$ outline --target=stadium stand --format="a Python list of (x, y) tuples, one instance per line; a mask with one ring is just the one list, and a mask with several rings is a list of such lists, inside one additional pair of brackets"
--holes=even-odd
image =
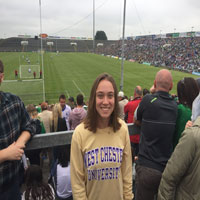
[[(181, 38), (159, 38), (155, 39), (151, 38), (141, 38), (133, 40), (125, 40), (125, 58), (128, 60), (132, 60), (140, 63), (147, 64), (155, 66), (160, 66), (183, 71), (190, 72), (194, 71), (198, 72), (200, 71), (199, 67), (200, 61), (199, 57), (200, 51), (200, 47), (199, 43), (200, 41), (200, 37), (185, 37)], [(109, 55), (120, 57), (121, 53), (121, 41), (118, 41), (106, 48), (104, 54)]]
[[(188, 72), (200, 72), (200, 57), (199, 59), (200, 51), (200, 37), (185, 37), (169, 38), (171, 37), (163, 38), (143, 37), (139, 37), (133, 40), (125, 40), (125, 59), (134, 61), (145, 64), (156, 66), (160, 66), (183, 71)], [(87, 40), (52, 39), (45, 38), (43, 41), (43, 47), (44, 51), (61, 52), (93, 52), (93, 40)], [(30, 38), (22, 38), (12, 37), (14, 38), (0, 39), (0, 51), (6, 51), (11, 52), (20, 51), (24, 50), (29, 52), (34, 51), (38, 51), (40, 48), (40, 39)], [(112, 40), (108, 41), (95, 41), (95, 52), (99, 54), (110, 55), (110, 56), (121, 57), (121, 40)], [(26, 40), (28, 41), (28, 45), (23, 49), (21, 41)], [(53, 42), (53, 46), (49, 47), (46, 42)], [(77, 43), (76, 47), (70, 44), (72, 43)], [(97, 46), (98, 43), (102, 43), (102, 46)]]

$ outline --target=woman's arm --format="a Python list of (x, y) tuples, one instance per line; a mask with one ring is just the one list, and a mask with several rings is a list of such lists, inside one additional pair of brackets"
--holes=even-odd
[(86, 183), (85, 176), (85, 169), (86, 171), (84, 164), (84, 160), (81, 149), (80, 143), (81, 141), (79, 135), (78, 135), (79, 133), (75, 130), (72, 137), (71, 148), (70, 164), (71, 176), (71, 180), (73, 199), (76, 200), (87, 200), (86, 191), (86, 186), (85, 188)]
[(130, 140), (128, 132), (128, 128), (126, 134), (126, 143), (123, 152), (123, 156), (121, 168), (123, 184), (123, 199), (126, 200), (131, 200), (133, 199), (132, 186), (132, 158), (131, 153)]

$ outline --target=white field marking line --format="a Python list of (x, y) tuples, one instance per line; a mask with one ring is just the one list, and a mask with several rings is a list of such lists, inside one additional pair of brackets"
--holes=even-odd
[(74, 80), (72, 80), (72, 81), (76, 87), (83, 95), (85, 98), (85, 94), (83, 92), (78, 86)]
[(3, 80), (4, 83), (9, 82), (7, 83), (12, 82), (17, 82), (19, 80)]
[(6, 83), (7, 81), (7, 83), (12, 82), (31, 82), (38, 81), (42, 81), (42, 79), (33, 79), (29, 80), (4, 80), (2, 81)]
[(69, 96), (70, 98), (69, 93), (66, 89), (65, 91), (67, 95), (69, 99)]
[(30, 82), (33, 81), (42, 81), (44, 79), (31, 79), (29, 80), (21, 80), (24, 81)]

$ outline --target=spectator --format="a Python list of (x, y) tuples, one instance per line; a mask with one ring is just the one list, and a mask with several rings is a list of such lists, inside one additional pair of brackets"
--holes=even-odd
[[(51, 132), (57, 132), (64, 131), (68, 130), (66, 124), (66, 122), (64, 118), (62, 118), (62, 109), (59, 103), (58, 103), (54, 105), (52, 113), (51, 126)], [(53, 150), (53, 154), (50, 150), (49, 153), (49, 155), (50, 165), (54, 163), (56, 161), (57, 157), (57, 147), (54, 147)]]
[[(142, 99), (142, 90), (141, 86), (136, 86), (135, 90), (134, 91), (134, 99), (126, 104), (124, 108), (124, 111), (128, 117), (127, 123), (133, 123), (135, 121), (134, 118), (134, 113), (135, 111)], [(133, 158), (138, 155), (139, 149), (140, 133), (138, 132), (131, 135), (130, 134), (131, 147), (132, 145)]]
[(83, 95), (81, 94), (79, 94), (76, 99), (77, 103), (77, 107), (73, 109), (70, 113), (69, 119), (69, 123), (72, 131), (73, 130), (77, 127), (76, 126), (80, 124), (82, 120), (86, 117), (87, 113), (87, 112), (83, 107)]
[(60, 105), (60, 103), (59, 105), (58, 103), (54, 105), (52, 113), (51, 126), (51, 132), (53, 132), (66, 131), (67, 129), (66, 123), (64, 123), (65, 121), (63, 117), (62, 119), (62, 109)]
[(178, 116), (177, 116), (175, 132), (174, 137), (174, 149), (178, 142), (180, 137), (185, 128), (187, 121), (191, 119), (192, 110), (192, 103), (199, 93), (199, 89), (195, 79), (194, 79), (190, 77), (185, 77), (177, 83), (177, 91), (179, 104), (178, 107)]
[(52, 112), (48, 110), (48, 104), (46, 102), (42, 102), (41, 107), (42, 112), (37, 115), (41, 118), (42, 122), (43, 121), (46, 132), (47, 133), (51, 132), (50, 131), (50, 123), (52, 116)]
[(36, 107), (32, 104), (28, 104), (26, 107), (26, 109), (31, 118), (35, 121), (36, 127), (36, 134), (45, 133), (46, 133), (46, 131), (42, 120), (38, 115), (38, 113)]
[(158, 200), (172, 200), (170, 199), (182, 200), (186, 199), (188, 200), (192, 199), (196, 200), (200, 199), (200, 192), (199, 188), (200, 182), (199, 174), (200, 170), (200, 131), (199, 133), (200, 127), (200, 117), (198, 117), (194, 124), (191, 128), (187, 128), (183, 133), (181, 138), (166, 166), (166, 167), (163, 173), (159, 188), (158, 196)]
[(88, 113), (84, 122), (77, 126), (72, 136), (71, 151), (71, 158), (70, 162), (71, 166), (71, 171), (72, 191), (74, 199), (86, 199), (90, 200), (97, 199), (95, 200), (111, 199), (120, 200), (124, 199), (128, 200), (132, 200), (133, 196), (132, 191), (132, 164), (130, 143), (127, 125), (126, 125), (124, 121), (118, 118), (118, 91), (114, 79), (108, 74), (104, 73), (97, 77), (92, 87), (89, 100)]
[(165, 69), (161, 69), (156, 75), (154, 83), (155, 91), (157, 91), (153, 94), (144, 96), (137, 110), (136, 116), (136, 120), (139, 120), (141, 123), (141, 135), (139, 147), (138, 161), (138, 165), (136, 165), (136, 200), (153, 200), (157, 193), (161, 177), (164, 170), (166, 164), (171, 155), (173, 148), (172, 142), (175, 129), (176, 120), (177, 114), (177, 105), (169, 93), (173, 86), (171, 73)]
[(68, 103), (72, 110), (76, 107), (76, 103), (75, 102), (74, 97), (69, 97), (68, 99)]
[[(45, 129), (42, 121), (39, 120), (37, 111), (34, 105), (32, 104), (28, 104), (26, 108), (28, 113), (29, 113), (30, 117), (35, 121), (36, 127), (36, 134), (38, 134), (45, 133)], [(36, 149), (34, 150), (26, 150), (25, 153), (28, 158), (29, 158), (30, 164), (33, 164), (41, 166), (40, 165), (40, 155), (41, 149)]]
[[(42, 102), (41, 104), (41, 108), (42, 112), (37, 115), (41, 118), (41, 119), (43, 122), (46, 132), (46, 133), (50, 133), (51, 132), (50, 128), (51, 130), (51, 123), (52, 115), (52, 111), (49, 111), (48, 108), (48, 103), (46, 102)], [(41, 153), (40, 166), (43, 167), (43, 162), (45, 157), (46, 157), (48, 151), (48, 154), (51, 158), (51, 149), (49, 148), (45, 149), (43, 149)]]
[[(1, 136), (0, 145), (0, 199), (12, 200), (14, 196), (16, 200), (21, 199), (19, 181), (19, 171), (21, 163), (20, 161), (24, 152), (25, 145), (34, 133), (35, 135), (36, 128), (34, 122), (30, 118), (26, 110), (22, 101), (17, 96), (7, 93), (1, 91), (0, 94), (1, 115), (0, 116), (0, 138)], [(1, 60), (0, 62), (0, 84), (2, 83), (4, 76), (4, 66)]]
[[(181, 37), (175, 38), (171, 37), (161, 38), (149, 36), (144, 36), (140, 37), (137, 37), (133, 40), (127, 40), (125, 46), (125, 58), (128, 60), (136, 61), (136, 62), (149, 64), (149, 65), (166, 67), (172, 69), (184, 71), (189, 72), (195, 71), (196, 72), (200, 72), (199, 68), (200, 60), (199, 56), (200, 52), (199, 49), (199, 45), (200, 37)], [(117, 41), (113, 49), (113, 44), (106, 48), (104, 54), (106, 55), (121, 56), (121, 41)]]
[(142, 90), (141, 86), (136, 86), (136, 88), (134, 90), (134, 99), (126, 104), (124, 108), (125, 115), (126, 114), (128, 114), (128, 118), (127, 123), (133, 123), (134, 115), (135, 110), (141, 101), (142, 100), (141, 96), (142, 98)]
[(123, 91), (119, 91), (118, 95), (119, 107), (119, 118), (123, 120), (125, 120), (124, 106), (128, 103), (128, 100), (124, 98), (124, 92)]
[(64, 118), (66, 122), (67, 129), (70, 130), (69, 119), (69, 115), (71, 111), (70, 105), (69, 107), (66, 103), (66, 98), (64, 94), (62, 94), (61, 96), (60, 94), (59, 101), (60, 105), (62, 109), (62, 118)]
[(22, 197), (22, 200), (37, 200), (41, 199), (50, 200), (55, 200), (55, 196), (54, 191), (50, 184), (48, 184), (43, 181), (43, 177), (42, 170), (39, 166), (35, 165), (30, 165), (27, 170), (25, 174), (25, 190)]
[(57, 195), (57, 199), (59, 200), (63, 200), (63, 199), (67, 200), (71, 200), (73, 199), (72, 196), (71, 181), (70, 168), (70, 149), (71, 145), (64, 145), (66, 146), (62, 146), (58, 147), (58, 158), (53, 171), (52, 170), (53, 180), (53, 184)]

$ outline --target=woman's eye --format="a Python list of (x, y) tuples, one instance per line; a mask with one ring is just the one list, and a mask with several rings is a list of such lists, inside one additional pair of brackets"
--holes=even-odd
[(112, 94), (108, 94), (108, 98), (111, 99), (115, 96)]
[(102, 94), (97, 94), (97, 96), (100, 100), (101, 99), (105, 96)]

